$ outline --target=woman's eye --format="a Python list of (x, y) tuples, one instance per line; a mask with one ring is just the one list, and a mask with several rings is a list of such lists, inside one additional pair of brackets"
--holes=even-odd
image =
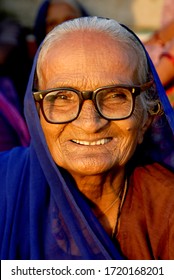
[(58, 96), (55, 98), (59, 99), (63, 99), (61, 100), (66, 99), (68, 99), (68, 96), (61, 94), (63, 95), (56, 95)]
[(50, 102), (54, 102), (59, 100), (59, 101), (63, 100), (61, 101), (66, 100), (71, 100), (72, 98), (72, 94), (68, 92), (53, 92), (55, 93), (51, 93), (46, 96), (46, 100)]
[(112, 98), (127, 99), (127, 95), (124, 93), (115, 93), (112, 95)]

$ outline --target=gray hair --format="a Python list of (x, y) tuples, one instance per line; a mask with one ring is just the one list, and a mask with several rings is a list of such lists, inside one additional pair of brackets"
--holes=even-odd
[[(135, 50), (137, 55), (139, 58), (138, 71), (137, 71), (139, 83), (141, 84), (147, 82), (149, 79), (149, 69), (147, 60), (145, 52), (142, 46), (138, 40), (133, 34), (120, 24), (116, 21), (112, 19), (101, 18), (94, 16), (96, 17), (87, 17), (79, 18), (69, 21), (67, 21), (54, 28), (45, 38), (42, 45), (38, 60), (37, 67), (37, 76), (41, 82), (41, 77), (42, 77), (40, 69), (46, 55), (50, 48), (54, 43), (62, 40), (64, 36), (71, 32), (74, 32), (79, 30), (96, 31), (103, 33), (103, 32), (107, 34), (117, 41), (130, 47)], [(156, 91), (156, 89), (146, 91), (145, 94), (140, 94), (140, 99), (144, 108), (146, 112), (149, 111), (153, 111), (153, 109), (159, 101), (155, 99), (156, 94), (152, 94), (151, 95), (152, 91)]]

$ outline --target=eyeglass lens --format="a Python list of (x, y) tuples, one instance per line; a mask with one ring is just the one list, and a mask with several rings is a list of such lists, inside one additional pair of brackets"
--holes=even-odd
[[(44, 97), (43, 102), (43, 107), (44, 113), (47, 119), (52, 122), (67, 122), (72, 120), (76, 118), (79, 112), (80, 103), (80, 99), (78, 94), (71, 90), (56, 90), (58, 91), (53, 91), (49, 93)], [(131, 113), (132, 107), (132, 95), (129, 89), (119, 87), (115, 87), (117, 88), (99, 90), (96, 94), (95, 98), (96, 104), (98, 110), (105, 118), (112, 119), (118, 119), (127, 117)]]

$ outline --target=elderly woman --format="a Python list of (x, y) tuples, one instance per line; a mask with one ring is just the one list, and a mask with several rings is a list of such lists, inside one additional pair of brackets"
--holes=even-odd
[(16, 148), (7, 153), (2, 153), (0, 157), (1, 167), (0, 171), (1, 185), (0, 192), (1, 202), (0, 229), (1, 259), (159, 259), (174, 259), (174, 194), (173, 155), (174, 147), (173, 140), (174, 120), (173, 111), (161, 85), (151, 62), (139, 41), (133, 33), (113, 20), (91, 17), (72, 20), (58, 26), (47, 35), (36, 57), (27, 90), (25, 102), (25, 111), (31, 137), (31, 144), (29, 148)]

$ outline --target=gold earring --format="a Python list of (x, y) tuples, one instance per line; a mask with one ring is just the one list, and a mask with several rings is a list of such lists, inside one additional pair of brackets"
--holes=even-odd
[(153, 109), (148, 110), (149, 114), (152, 115), (158, 115), (159, 116), (163, 114), (165, 112), (163, 110), (160, 102), (158, 102), (154, 107)]

